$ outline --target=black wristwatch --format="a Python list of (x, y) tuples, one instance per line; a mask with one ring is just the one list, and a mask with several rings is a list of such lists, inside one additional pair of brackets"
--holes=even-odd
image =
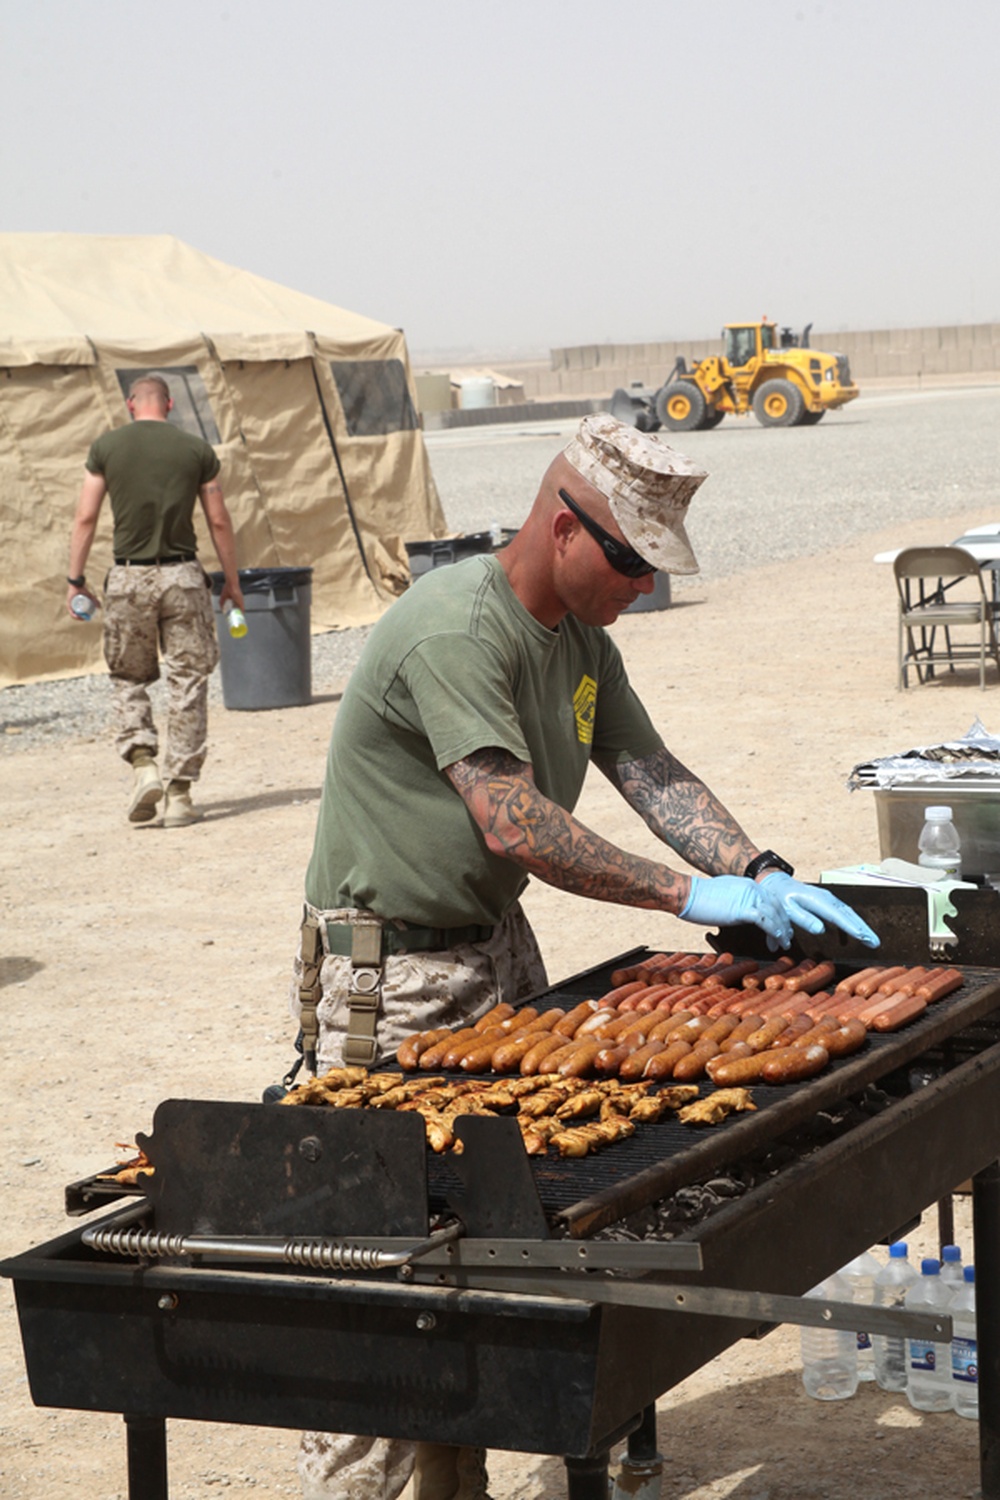
[(783, 872), (790, 876), (794, 875), (794, 867), (772, 850), (765, 850), (752, 859), (744, 870), (744, 878), (754, 879), (766, 870), (775, 869)]
[(66, 580), (69, 585), (78, 588), (82, 588), (85, 584), (85, 575), (82, 575), (76, 578), (67, 576)]

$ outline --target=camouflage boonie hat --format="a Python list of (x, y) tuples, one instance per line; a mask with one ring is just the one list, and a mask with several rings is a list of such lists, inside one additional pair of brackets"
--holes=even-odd
[(583, 478), (608, 499), (612, 513), (628, 543), (655, 568), (671, 573), (688, 574), (700, 571), (683, 524), (690, 501), (707, 474), (686, 457), (653, 435), (644, 433), (604, 413), (584, 417), (576, 434), (564, 450), (564, 456)]

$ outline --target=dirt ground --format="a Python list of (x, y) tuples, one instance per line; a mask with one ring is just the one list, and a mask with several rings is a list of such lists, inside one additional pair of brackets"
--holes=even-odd
[[(205, 821), (183, 830), (128, 826), (123, 814), (129, 776), (106, 742), (78, 742), (0, 759), (5, 832), (0, 853), (4, 930), (0, 980), (4, 1019), (1, 1253), (8, 1255), (64, 1232), (63, 1185), (106, 1166), (167, 1096), (255, 1100), (291, 1063), (294, 1026), (287, 1012), (287, 982), (329, 731), (339, 696), (331, 693), (302, 708), (264, 713), (214, 712), (211, 756), (198, 791)], [(786, 852), (806, 879), (827, 867), (879, 856), (874, 805), (869, 793), (847, 793), (844, 780), (858, 761), (962, 735), (977, 716), (1000, 733), (995, 671), (984, 694), (971, 672), (903, 693), (896, 690), (894, 593), (890, 569), (871, 560), (883, 548), (949, 537), (995, 516), (966, 512), (871, 535), (824, 556), (743, 574), (736, 583), (698, 586), (670, 611), (628, 615), (614, 628), (635, 682), (675, 752), (699, 770), (760, 843)], [(976, 1425), (951, 1415), (921, 1417), (899, 1398), (865, 1387), (853, 1401), (824, 1405), (805, 1398), (798, 1376), (798, 1331), (785, 1327), (759, 1343), (741, 1343), (678, 1387), (659, 1403), (665, 1500), (803, 1500), (975, 1495), (977, 1483)], [(10, 1283), (0, 1289), (0, 1492), (8, 1500), (111, 1500), (126, 1493), (121, 1417), (35, 1409), (28, 1392)], [(216, 1493), (298, 1495), (292, 1431), (169, 1423), (171, 1496), (184, 1500)], [(535, 885), (526, 900), (555, 982), (635, 945), (704, 948), (703, 934), (671, 917), (595, 905)], [(565, 1490), (560, 1461), (494, 1453), (491, 1492), (499, 1500), (536, 1500)], [(632, 849), (656, 852), (652, 839), (597, 776), (578, 812), (587, 823)], [(933, 1248), (937, 1225), (931, 1212), (914, 1238), (915, 1251)], [(971, 1246), (968, 1199), (959, 1198), (957, 1238)]]

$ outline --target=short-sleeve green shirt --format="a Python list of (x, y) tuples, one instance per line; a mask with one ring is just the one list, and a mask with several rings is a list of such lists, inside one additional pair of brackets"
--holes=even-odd
[(193, 513), (200, 488), (218, 474), (221, 464), (211, 444), (163, 420), (140, 420), (105, 433), (91, 444), (85, 466), (89, 472), (105, 477), (114, 520), (113, 555), (130, 560), (196, 553)]
[(346, 689), (333, 728), (313, 852), (306, 876), (306, 898), (318, 908), (361, 907), (418, 925), (447, 927), (500, 922), (527, 882), (522, 869), (491, 851), (443, 769), (482, 748), (500, 747), (531, 766), (539, 791), (568, 811), (577, 803), (592, 753), (638, 757), (657, 751), (663, 743), (630, 685), (618, 650), (606, 632), (567, 616), (555, 631), (547, 629), (522, 606), (496, 557), (477, 557), (425, 573), (375, 626)]

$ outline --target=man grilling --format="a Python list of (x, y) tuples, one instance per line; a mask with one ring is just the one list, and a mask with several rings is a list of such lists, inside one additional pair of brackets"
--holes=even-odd
[[(674, 914), (701, 927), (753, 922), (776, 948), (790, 944), (794, 923), (815, 934), (829, 921), (873, 947), (879, 938), (833, 894), (794, 881), (791, 865), (771, 851), (761, 851), (704, 783), (669, 752), (629, 683), (621, 658), (606, 629), (641, 594), (652, 592), (655, 570), (691, 574), (698, 569), (683, 523), (689, 503), (706, 474), (662, 441), (604, 415), (590, 416), (546, 472), (526, 522), (504, 551), (429, 572), (374, 627), (334, 723), (312, 857), (306, 874), (306, 910), (294, 989), (307, 1051), (320, 1072), (334, 1065), (377, 1063), (415, 1031), (470, 1024), (498, 1001), (514, 1002), (548, 984), (539, 948), (518, 900), (531, 875), (580, 896)], [(306, 1500), (335, 1494), (357, 1500), (394, 1500), (415, 1468), (416, 1500), (483, 1500), (487, 1477), (479, 1450), (311, 1432), (304, 1436), (299, 1463)], [(572, 814), (592, 760), (659, 839), (702, 874), (695, 877), (619, 848), (579, 822)]]

